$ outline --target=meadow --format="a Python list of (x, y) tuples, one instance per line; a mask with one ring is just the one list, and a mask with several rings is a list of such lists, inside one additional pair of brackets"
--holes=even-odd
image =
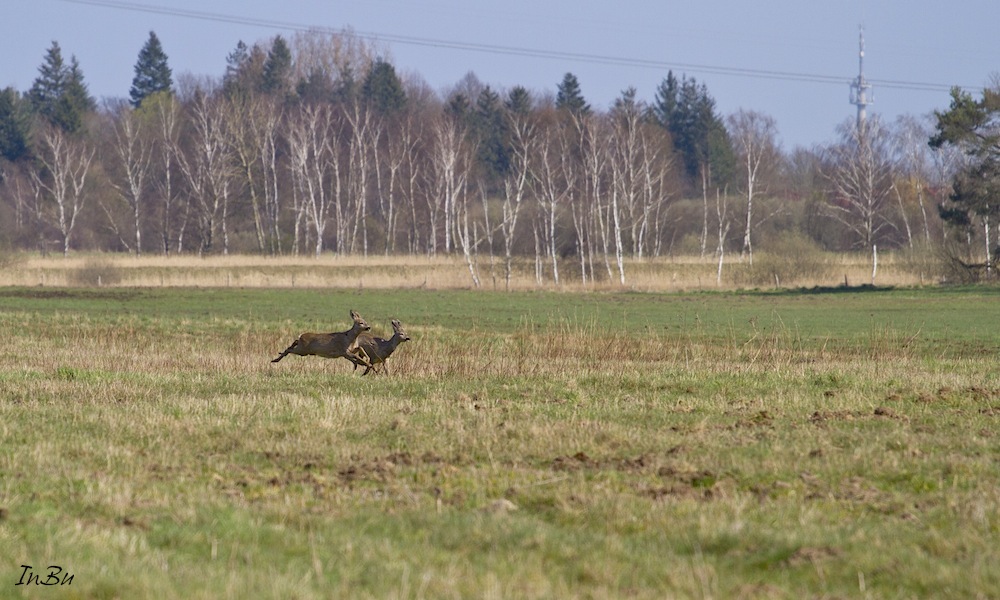
[[(1000, 304), (1000, 288), (878, 287), (734, 291), (518, 290), (510, 293), (420, 285), (395, 288), (366, 286), (56, 287), (31, 285), (0, 287), (0, 598), (987, 598), (1000, 596)], [(299, 332), (346, 330), (349, 309), (358, 310), (380, 335), (398, 317), (412, 338), (389, 359), (390, 375), (361, 377), (348, 361), (293, 356), (270, 362)], [(64, 586), (23, 585), (26, 564), (42, 583), (57, 565)]]

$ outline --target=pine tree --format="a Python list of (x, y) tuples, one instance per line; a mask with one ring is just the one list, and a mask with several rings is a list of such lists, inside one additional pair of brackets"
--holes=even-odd
[(453, 119), (464, 120), (468, 118), (471, 111), (471, 106), (468, 98), (464, 93), (458, 92), (453, 95), (448, 101), (444, 109), (446, 114)]
[(141, 50), (134, 68), (135, 73), (130, 91), (130, 100), (132, 105), (137, 108), (146, 97), (159, 92), (170, 92), (172, 87), (172, 72), (168, 64), (168, 59), (155, 32), (150, 31), (149, 38)]
[(51, 123), (70, 133), (78, 131), (83, 126), (83, 116), (86, 112), (94, 110), (96, 104), (89, 94), (78, 62), (74, 55), (68, 67), (64, 62), (59, 44), (53, 41), (43, 63), (39, 68), (39, 74), (28, 93), (29, 101), (34, 111)]
[(472, 123), (472, 132), (478, 142), (477, 147), (477, 158), (490, 180), (499, 181), (508, 170), (509, 158), (505, 142), (508, 134), (500, 96), (487, 85), (481, 92), (477, 100), (475, 112), (471, 115)]
[(223, 80), (223, 88), (227, 96), (233, 96), (239, 94), (246, 94), (263, 89), (263, 73), (267, 57), (260, 45), (256, 44), (252, 47), (248, 47), (243, 41), (239, 41), (236, 48), (227, 56), (227, 65)]
[(0, 157), (12, 162), (27, 157), (29, 153), (28, 137), (29, 133), (29, 117), (25, 102), (14, 88), (8, 87), (0, 92)]
[(318, 68), (312, 68), (309, 72), (307, 76), (300, 79), (296, 86), (296, 96), (302, 101), (309, 103), (314, 103), (329, 102), (334, 96), (334, 84), (329, 75), (324, 69)]
[(290, 92), (291, 88), (290, 79), (292, 68), (292, 56), (290, 48), (282, 36), (277, 35), (274, 40), (264, 65), (262, 77), (262, 91), (269, 94), (283, 96)]
[(400, 111), (406, 104), (406, 95), (401, 82), (392, 64), (380, 58), (373, 63), (362, 85), (362, 96), (375, 110), (384, 115), (392, 114)]
[(74, 55), (71, 60), (64, 92), (57, 103), (54, 122), (68, 132), (76, 132), (82, 128), (84, 114), (96, 110), (96, 103), (90, 95), (77, 59)]
[(64, 93), (67, 83), (68, 71), (62, 56), (61, 49), (57, 41), (53, 41), (45, 56), (43, 64), (38, 69), (39, 73), (28, 93), (28, 98), (34, 111), (38, 114), (48, 119), (52, 118), (56, 111), (56, 105)]
[(704, 84), (698, 85), (695, 79), (683, 77), (679, 82), (671, 71), (658, 88), (652, 110), (653, 117), (670, 133), (675, 148), (682, 156), (686, 172), (693, 180), (700, 177), (704, 168), (710, 168), (714, 181), (724, 181), (732, 171), (734, 160), (724, 124), (717, 112), (715, 102)]
[(582, 95), (580, 85), (577, 78), (574, 74), (567, 72), (562, 81), (557, 88), (556, 107), (560, 109), (564, 109), (575, 115), (585, 115), (590, 114), (591, 108)]
[(349, 65), (345, 65), (340, 71), (339, 75), (333, 83), (332, 95), (332, 99), (334, 103), (346, 104), (354, 101), (357, 97), (359, 93), (359, 85), (356, 79), (353, 68)]
[(987, 275), (996, 276), (1000, 260), (1000, 246), (991, 236), (991, 230), (1000, 218), (1000, 160), (1000, 101), (1000, 88), (985, 88), (980, 101), (957, 87), (951, 91), (951, 104), (946, 112), (935, 111), (936, 129), (928, 144), (934, 148), (953, 146), (965, 155), (964, 165), (954, 176), (951, 193), (947, 201), (938, 206), (941, 219), (951, 226), (966, 231), (970, 236), (980, 227), (984, 236)]
[(509, 93), (505, 105), (512, 114), (523, 115), (527, 114), (531, 111), (533, 102), (530, 92), (522, 86), (515, 86)]

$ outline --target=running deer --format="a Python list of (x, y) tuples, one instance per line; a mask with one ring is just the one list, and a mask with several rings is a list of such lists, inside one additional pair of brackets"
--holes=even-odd
[(357, 343), (361, 349), (370, 360), (369, 365), (353, 357), (346, 357), (354, 363), (355, 371), (359, 365), (367, 367), (362, 375), (366, 375), (374, 369), (376, 365), (381, 364), (384, 373), (388, 376), (388, 371), (386, 361), (400, 343), (411, 339), (402, 328), (400, 321), (393, 319), (391, 322), (393, 330), (393, 334), (389, 339), (373, 336), (369, 333), (363, 333), (357, 338)]
[(358, 345), (357, 338), (363, 332), (370, 330), (370, 327), (357, 312), (351, 309), (350, 314), (353, 320), (353, 325), (348, 331), (329, 333), (303, 333), (286, 349), (270, 362), (277, 362), (289, 354), (293, 354), (301, 356), (315, 355), (325, 358), (347, 358), (357, 365), (362, 364), (370, 369), (371, 363), (368, 357)]

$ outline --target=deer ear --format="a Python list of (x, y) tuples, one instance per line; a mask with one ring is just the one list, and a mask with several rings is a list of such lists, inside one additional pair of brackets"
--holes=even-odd
[(353, 319), (357, 319), (359, 318), (359, 314), (355, 311), (354, 310), (350, 310), (350, 315), (352, 318)]
[(391, 322), (391, 323), (394, 328), (398, 328), (401, 327), (401, 324), (399, 320), (393, 319)]

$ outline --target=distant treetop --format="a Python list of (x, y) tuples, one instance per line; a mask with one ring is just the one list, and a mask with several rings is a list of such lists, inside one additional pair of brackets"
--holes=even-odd
[(168, 64), (168, 59), (155, 32), (150, 31), (149, 38), (141, 50), (134, 68), (135, 72), (130, 91), (130, 100), (132, 105), (137, 108), (147, 96), (160, 92), (170, 92), (172, 87), (172, 72)]
[(89, 94), (79, 64), (74, 56), (67, 66), (64, 60), (58, 42), (53, 41), (39, 70), (39, 74), (28, 93), (28, 99), (34, 112), (67, 132), (76, 132), (83, 126), (83, 113), (96, 109), (96, 104)]
[(576, 115), (586, 115), (591, 112), (591, 108), (582, 95), (580, 85), (577, 78), (574, 74), (567, 72), (557, 89), (556, 104), (557, 108), (564, 109)]

